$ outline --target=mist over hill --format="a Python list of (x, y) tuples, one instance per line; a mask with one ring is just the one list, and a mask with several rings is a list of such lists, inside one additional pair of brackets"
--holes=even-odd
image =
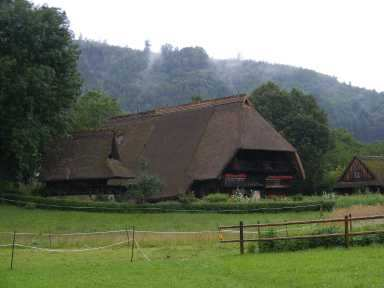
[(119, 47), (97, 42), (78, 40), (81, 51), (79, 69), (84, 81), (82, 90), (100, 89), (118, 99), (125, 111), (130, 112), (144, 111), (160, 106), (175, 105), (190, 102), (192, 96), (199, 96), (203, 98), (216, 98), (241, 93), (250, 92), (263, 83), (271, 80), (285, 89), (297, 88), (314, 95), (320, 106), (327, 112), (330, 123), (333, 127), (344, 128), (351, 132), (356, 138), (364, 142), (372, 142), (384, 139), (384, 93), (379, 93), (375, 91), (356, 87), (339, 82), (336, 78), (310, 70), (289, 66), (249, 60), (232, 59), (224, 60), (216, 60), (209, 57), (202, 47), (188, 47), (181, 49), (175, 48), (167, 44), (162, 47), (160, 54), (152, 53), (148, 42), (143, 50), (132, 49), (127, 47)]

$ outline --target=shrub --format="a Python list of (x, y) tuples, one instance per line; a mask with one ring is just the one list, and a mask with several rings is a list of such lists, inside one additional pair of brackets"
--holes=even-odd
[(202, 199), (205, 201), (211, 203), (220, 203), (227, 202), (229, 198), (229, 196), (228, 194), (220, 193), (211, 193), (213, 194), (209, 194)]
[[(318, 206), (312, 204), (319, 204), (319, 202), (301, 202), (299, 206), (297, 202), (289, 202), (285, 201), (277, 202), (269, 202), (265, 201), (259, 202), (240, 203), (222, 202), (211, 203), (203, 201), (191, 203), (182, 203), (175, 201), (168, 201), (151, 204), (147, 203), (138, 204), (109, 202), (99, 202), (81, 201), (74, 199), (61, 199), (38, 197), (16, 194), (5, 194), (0, 192), (0, 196), (16, 202), (3, 202), (21, 206), (25, 206), (25, 202), (31, 202), (35, 203), (37, 208), (52, 209), (71, 210), (96, 212), (97, 211), (123, 212), (127, 213), (132, 212), (142, 212), (146, 213), (159, 212), (170, 212), (179, 210), (193, 212), (208, 212), (231, 213), (254, 213), (273, 212), (278, 213), (282, 211), (311, 211), (318, 210)], [(335, 203), (332, 201), (323, 201), (322, 203), (324, 210), (329, 210), (333, 209)]]
[(347, 196), (337, 196), (336, 199), (336, 206), (339, 207), (345, 208), (346, 207), (350, 207), (354, 205), (375, 205), (384, 204), (384, 195), (379, 193), (368, 193), (366, 194), (358, 194)]
[(303, 201), (303, 195), (301, 194), (296, 194), (298, 195), (294, 195), (292, 198), (293, 201)]
[(252, 243), (248, 245), (247, 248), (247, 253), (253, 254), (256, 253), (256, 245), (253, 243)]
[(155, 175), (152, 175), (149, 171), (149, 165), (146, 161), (142, 161), (140, 165), (140, 170), (137, 177), (137, 181), (135, 185), (130, 184), (127, 188), (127, 192), (128, 196), (135, 198), (137, 203), (143, 203), (145, 199), (157, 194), (162, 190), (163, 185), (159, 177)]
[(193, 203), (199, 201), (198, 197), (197, 199), (196, 196), (192, 193), (185, 193), (187, 194), (182, 194), (177, 197), (179, 198), (177, 198), (180, 203), (186, 204)]
[(35, 209), (37, 207), (36, 203), (27, 203), (24, 207), (24, 208), (29, 209)]
[[(340, 237), (335, 237), (304, 239), (280, 240), (268, 241), (264, 241), (260, 242), (259, 251), (262, 252), (269, 252), (292, 251), (303, 250), (311, 248), (324, 247), (328, 248), (331, 247), (344, 246), (344, 239), (341, 235)], [(316, 230), (311, 234), (315, 235), (328, 234), (332, 234), (340, 232), (337, 227), (331, 226)], [(267, 238), (272, 238), (277, 236), (275, 231), (271, 229), (266, 231), (262, 237)]]

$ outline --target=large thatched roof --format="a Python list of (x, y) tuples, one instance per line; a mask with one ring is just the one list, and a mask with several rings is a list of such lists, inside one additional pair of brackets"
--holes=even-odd
[[(88, 166), (93, 162), (93, 154), (99, 155), (95, 159), (101, 163), (108, 149), (101, 143), (114, 143), (115, 158), (130, 171), (138, 171), (141, 160), (146, 160), (149, 164), (151, 171), (160, 177), (165, 185), (161, 197), (171, 197), (185, 192), (194, 180), (201, 180), (217, 178), (239, 149), (279, 151), (292, 152), (300, 173), (304, 178), (304, 173), (295, 149), (256, 111), (245, 95), (203, 101), (196, 103), (158, 109), (143, 113), (114, 117), (105, 125), (105, 129), (114, 132), (103, 132), (103, 137), (98, 140), (100, 147), (94, 144), (95, 139), (83, 144), (88, 147), (88, 151), (78, 151), (76, 146), (68, 143), (68, 149), (79, 155), (74, 157)], [(52, 174), (61, 173), (53, 178), (60, 178), (65, 173), (52, 169)], [(98, 168), (92, 176), (96, 177), (102, 174)], [(93, 149), (98, 149), (99, 152), (89, 152)], [(59, 155), (53, 162), (61, 160)], [(109, 140), (101, 140), (104, 136)], [(84, 167), (83, 163), (77, 165)], [(101, 164), (94, 167), (101, 167)]]
[(77, 133), (71, 136), (56, 141), (48, 147), (44, 156), (41, 174), (41, 178), (45, 181), (80, 180), (89, 179), (133, 178), (134, 174), (115, 157), (114, 144), (114, 131), (102, 130), (97, 131)]

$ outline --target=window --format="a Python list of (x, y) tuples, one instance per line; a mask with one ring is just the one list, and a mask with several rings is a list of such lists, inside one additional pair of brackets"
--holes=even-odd
[(354, 171), (353, 173), (353, 177), (359, 179), (361, 178), (361, 172), (359, 171)]

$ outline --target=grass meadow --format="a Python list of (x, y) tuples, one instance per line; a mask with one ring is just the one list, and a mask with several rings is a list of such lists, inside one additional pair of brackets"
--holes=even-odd
[[(236, 249), (218, 247), (204, 252), (192, 258), (187, 248), (176, 257), (152, 260), (151, 262), (140, 259), (130, 264), (128, 249), (122, 248), (82, 254), (67, 254), (43, 253), (27, 250), (16, 250), (14, 271), (9, 269), (9, 249), (0, 249), (0, 287), (4, 288), (87, 287), (99, 288), (106, 287), (210, 287), (214, 288), (235, 287), (335, 287), (384, 287), (384, 275), (382, 267), (384, 252), (383, 247), (372, 246), (347, 249), (319, 249), (296, 252), (238, 255)], [(145, 249), (151, 258), (151, 249)]]
[[(240, 257), (238, 244), (220, 244), (216, 235), (213, 239), (193, 238), (177, 242), (173, 238), (143, 242), (138, 238), (141, 248), (134, 250), (133, 264), (130, 262), (131, 250), (127, 244), (112, 248), (87, 252), (51, 252), (19, 248), (15, 249), (14, 270), (10, 271), (11, 248), (0, 248), (0, 288), (29, 287), (33, 288), (56, 287), (145, 287), (309, 287), (384, 287), (384, 273), (382, 267), (384, 256), (384, 246), (374, 245), (368, 247), (338, 248), (321, 248), (303, 251), (290, 252), (245, 254)], [(139, 230), (170, 231), (189, 231), (216, 230), (218, 225), (235, 224), (242, 220), (246, 223), (269, 222), (304, 219), (320, 219), (320, 212), (261, 213), (247, 214), (185, 213), (130, 214), (61, 211), (20, 208), (6, 205), (0, 205), (0, 232), (14, 231), (21, 232), (33, 232), (38, 236), (46, 232), (59, 233), (86, 232), (122, 229), (126, 226), (134, 225)], [(84, 247), (84, 243), (90, 247), (126, 239), (124, 232), (119, 239), (107, 238), (105, 243), (99, 242), (99, 236), (78, 239), (65, 248)], [(59, 248), (57, 242), (49, 243), (46, 237), (44, 241), (28, 239), (34, 246)], [(0, 244), (9, 243), (11, 238), (0, 238)], [(322, 217), (329, 217), (330, 213), (325, 213)]]
[(123, 229), (127, 226), (135, 225), (136, 229), (141, 230), (170, 231), (188, 231), (217, 230), (218, 225), (233, 225), (238, 224), (241, 219), (246, 223), (268, 222), (301, 219), (316, 219), (320, 217), (320, 211), (296, 212), (273, 213), (233, 214), (209, 213), (136, 213), (118, 213), (84, 212), (32, 209), (19, 208), (15, 206), (0, 205), (0, 231), (35, 232), (54, 232), (58, 233), (69, 232), (86, 232), (101, 231)]

